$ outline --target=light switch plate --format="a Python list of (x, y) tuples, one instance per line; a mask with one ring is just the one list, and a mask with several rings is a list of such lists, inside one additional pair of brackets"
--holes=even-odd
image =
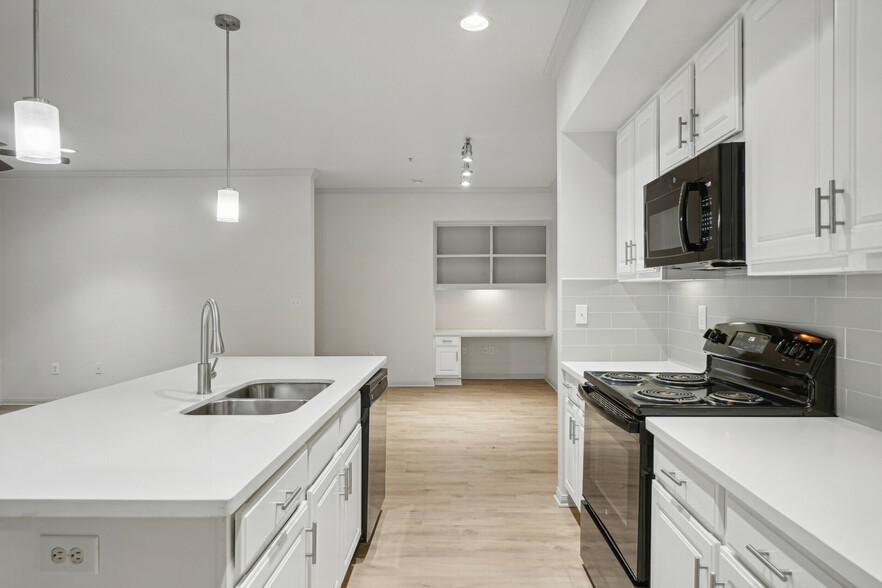
[(703, 331), (707, 329), (707, 307), (704, 305), (698, 305), (698, 328)]
[(588, 321), (588, 305), (575, 305), (575, 323), (578, 324), (587, 325)]

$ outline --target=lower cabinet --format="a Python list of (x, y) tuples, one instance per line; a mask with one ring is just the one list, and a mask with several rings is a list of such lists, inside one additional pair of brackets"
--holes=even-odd
[(306, 494), (312, 526), (308, 533), (312, 542), (310, 550), (307, 554), (310, 568), (309, 588), (337, 588), (341, 586), (360, 536), (361, 500), (360, 495), (361, 430), (359, 424)]
[(566, 401), (567, 441), (564, 447), (565, 460), (564, 465), (564, 471), (565, 489), (571, 501), (577, 506), (581, 503), (583, 468), (583, 445), (584, 415), (568, 397)]
[(718, 540), (681, 506), (656, 480), (652, 483), (652, 508), (651, 531), (652, 552), (650, 560), (651, 572), (651, 581), (653, 588), (683, 588), (693, 586), (697, 588), (714, 588), (712, 578), (716, 571), (715, 556), (720, 544)]
[(457, 336), (436, 336), (434, 339), (435, 361), (435, 378), (460, 378), (462, 373), (461, 366), (461, 338)]
[(765, 585), (761, 582), (739, 563), (734, 554), (729, 548), (724, 548), (720, 550), (719, 561), (719, 566), (716, 576), (716, 581), (713, 588), (765, 588)]
[(297, 507), (297, 511), (257, 561), (246, 577), (238, 584), (236, 588), (261, 588), (304, 587), (308, 585), (308, 576), (307, 545), (309, 540), (307, 523), (309, 515), (306, 501), (301, 501)]

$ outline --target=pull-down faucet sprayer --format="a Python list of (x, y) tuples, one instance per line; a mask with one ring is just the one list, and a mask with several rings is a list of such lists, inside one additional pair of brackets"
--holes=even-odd
[[(204, 395), (211, 393), (211, 379), (217, 375), (214, 369), (218, 360), (217, 357), (225, 352), (222, 335), (218, 308), (214, 299), (208, 299), (205, 303), (202, 310), (201, 325), (200, 360), (197, 366), (198, 374), (198, 385), (197, 394)], [(216, 356), (212, 364), (208, 364), (209, 354)]]

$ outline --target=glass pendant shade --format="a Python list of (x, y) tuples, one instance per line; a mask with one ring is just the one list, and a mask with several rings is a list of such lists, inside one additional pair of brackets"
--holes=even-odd
[(59, 112), (57, 108), (45, 101), (24, 99), (14, 103), (15, 146), (17, 159), (26, 162), (41, 164), (61, 164)]
[(228, 188), (218, 190), (217, 203), (217, 221), (224, 222), (238, 222), (239, 218), (239, 195), (238, 191)]

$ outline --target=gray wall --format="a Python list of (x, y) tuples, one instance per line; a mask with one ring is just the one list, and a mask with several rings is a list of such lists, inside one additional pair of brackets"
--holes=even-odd
[[(319, 194), (316, 199), (317, 261), (317, 353), (321, 355), (362, 355), (370, 353), (387, 356), (391, 383), (398, 385), (432, 385), (434, 370), (433, 334), (435, 327), (433, 273), (433, 222), (554, 221), (554, 196), (551, 192), (497, 191), (456, 191), (448, 192), (394, 193), (348, 192)], [(527, 349), (515, 346), (499, 357), (521, 360), (525, 351), (531, 359), (525, 361), (534, 366), (546, 366), (545, 348)], [(478, 374), (483, 368), (476, 366), (477, 356), (470, 352), (463, 368)], [(544, 299), (540, 298), (536, 317), (544, 318)], [(470, 325), (448, 323), (450, 327), (466, 328)], [(503, 369), (488, 362), (487, 370)]]
[[(227, 355), (311, 355), (314, 350), (314, 227), (312, 174), (234, 177), (241, 196), (240, 223), (218, 223), (215, 219), (216, 190), (223, 180), (219, 175), (147, 174), (66, 175), (0, 179), (0, 332), (2, 336), (2, 400), (33, 402), (62, 397), (166, 369), (198, 361), (200, 311), (205, 298), (214, 297), (220, 308)], [(50, 363), (61, 363), (61, 375), (50, 376)], [(291, 308), (291, 297), (301, 297), (302, 308)], [(104, 375), (95, 375), (95, 363), (104, 363)]]

